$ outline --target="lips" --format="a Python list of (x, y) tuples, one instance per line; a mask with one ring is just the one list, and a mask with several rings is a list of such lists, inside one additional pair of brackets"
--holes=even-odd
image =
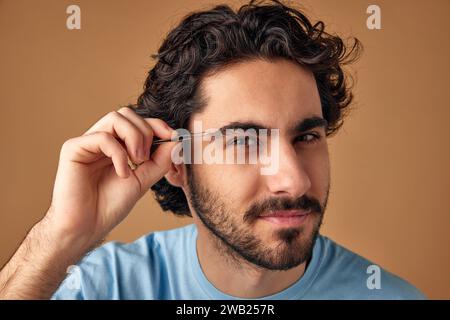
[(260, 216), (259, 219), (263, 221), (279, 227), (299, 227), (305, 223), (310, 215), (311, 210), (306, 211), (304, 210), (284, 210), (282, 211), (272, 211), (266, 214)]
[(261, 218), (266, 217), (277, 217), (282, 218), (295, 217), (299, 217), (304, 216), (310, 213), (311, 210), (284, 210), (280, 211), (272, 211), (268, 213), (264, 214), (260, 216)]

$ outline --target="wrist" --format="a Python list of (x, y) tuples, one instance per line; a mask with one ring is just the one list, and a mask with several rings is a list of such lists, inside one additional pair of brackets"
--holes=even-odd
[(11, 259), (0, 272), (0, 299), (46, 299), (50, 298), (67, 274), (67, 268), (71, 265), (76, 264), (82, 257), (86, 251), (71, 240), (70, 237), (65, 237), (51, 227), (51, 223), (47, 219), (43, 219), (32, 228), (25, 239)]
[(36, 259), (42, 260), (43, 263), (47, 263), (58, 262), (58, 264), (69, 266), (69, 265), (77, 263), (89, 249), (89, 245), (85, 241), (81, 241), (74, 235), (58, 228), (54, 225), (50, 218), (46, 216), (32, 228), (29, 234), (29, 244), (28, 248), (32, 256)]

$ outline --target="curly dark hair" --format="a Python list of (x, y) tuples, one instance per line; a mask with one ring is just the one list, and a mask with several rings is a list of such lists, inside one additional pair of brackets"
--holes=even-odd
[[(341, 67), (356, 60), (359, 56), (362, 46), (358, 39), (353, 38), (353, 45), (347, 46), (340, 37), (326, 33), (324, 22), (320, 21), (314, 24), (299, 10), (275, 0), (267, 2), (263, 1), (251, 1), (234, 12), (228, 5), (218, 5), (210, 10), (197, 12), (187, 15), (176, 28), (170, 32), (153, 58), (157, 60), (155, 66), (150, 70), (144, 86), (144, 91), (139, 97), (136, 105), (129, 105), (139, 116), (146, 117), (159, 118), (165, 121), (173, 128), (188, 128), (191, 115), (201, 111), (205, 104), (199, 91), (202, 78), (233, 64), (258, 58), (269, 60), (283, 58), (298, 63), (312, 72), (317, 83), (324, 118), (328, 121), (327, 136), (333, 135), (342, 126), (344, 117), (353, 98), (349, 77)], [(170, 210), (177, 215), (191, 216), (186, 197), (182, 189), (168, 184), (167, 179), (163, 178), (150, 188), (155, 192), (155, 197), (164, 211)]]

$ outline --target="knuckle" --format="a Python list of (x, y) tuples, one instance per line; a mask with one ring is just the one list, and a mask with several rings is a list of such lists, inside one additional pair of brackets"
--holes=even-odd
[(119, 113), (116, 111), (111, 111), (107, 113), (106, 117), (109, 119), (114, 120), (118, 118), (119, 117)]
[(71, 138), (65, 141), (64, 142), (61, 147), (61, 151), (69, 149), (72, 145), (74, 141), (74, 138)]
[(102, 131), (100, 132), (95, 133), (95, 134), (98, 138), (100, 140), (105, 142), (110, 141), (112, 136), (109, 133)]
[(116, 111), (119, 113), (126, 114), (135, 113), (130, 109), (132, 108), (126, 107), (122, 107)]

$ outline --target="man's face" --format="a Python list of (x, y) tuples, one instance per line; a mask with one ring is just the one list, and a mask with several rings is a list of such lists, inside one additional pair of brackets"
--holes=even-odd
[[(279, 129), (278, 170), (272, 175), (262, 175), (260, 164), (195, 164), (190, 166), (188, 178), (188, 197), (191, 210), (214, 236), (218, 244), (229, 253), (264, 268), (272, 270), (288, 270), (308, 260), (320, 226), (327, 202), (329, 187), (329, 159), (324, 127), (300, 128), (302, 121), (309, 118), (323, 118), (317, 86), (312, 74), (294, 63), (284, 60), (272, 62), (254, 60), (234, 65), (203, 80), (203, 92), (207, 100), (207, 106), (202, 112), (194, 115), (190, 121), (201, 121), (203, 129), (224, 127), (232, 123), (252, 123), (270, 129)], [(244, 144), (230, 148), (247, 148)]]

